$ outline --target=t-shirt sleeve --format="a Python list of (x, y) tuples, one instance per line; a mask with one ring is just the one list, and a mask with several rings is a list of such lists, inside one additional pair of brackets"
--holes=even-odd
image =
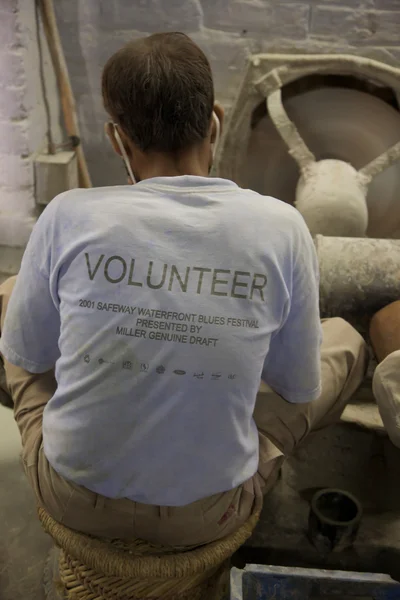
[(292, 403), (306, 403), (317, 399), (321, 392), (321, 374), (320, 347), (322, 339), (322, 333), (319, 308), (319, 273), (317, 256), (313, 241), (303, 219), (299, 216), (293, 247), (292, 271), (288, 287), (290, 299), (286, 317), (280, 328), (272, 337), (269, 350), (262, 373), (262, 378), (266, 383), (286, 400)]
[(24, 254), (20, 270), (8, 306), (3, 330), (1, 334), (0, 351), (9, 362), (32, 373), (43, 373), (53, 368), (59, 356), (58, 344), (60, 329), (60, 319), (57, 302), (50, 290), (51, 239), (52, 217), (53, 210), (46, 209), (35, 226)]
[(393, 444), (400, 448), (400, 351), (395, 351), (386, 357), (384, 361), (378, 365), (375, 371), (373, 379), (373, 391), (383, 423), (390, 438)]

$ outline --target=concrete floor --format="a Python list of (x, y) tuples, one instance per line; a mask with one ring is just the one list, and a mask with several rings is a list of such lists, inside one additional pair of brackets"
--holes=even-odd
[(20, 450), (19, 434), (13, 419), (12, 411), (0, 406), (0, 513), (1, 517), (0, 534), (0, 600), (44, 600), (45, 596), (42, 588), (42, 581), (44, 565), (51, 546), (51, 541), (43, 532), (36, 516), (36, 508), (32, 493), (23, 473), (19, 458)]

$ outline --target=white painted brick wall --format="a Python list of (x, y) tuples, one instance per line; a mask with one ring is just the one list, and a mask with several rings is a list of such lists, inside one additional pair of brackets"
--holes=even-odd
[[(46, 123), (42, 91), (39, 75), (39, 58), (35, 10), (35, 3), (28, 0), (1, 0), (0, 15), (0, 37), (1, 41), (0, 66), (0, 273), (14, 272), (18, 266), (21, 254), (20, 248), (25, 246), (36, 219), (36, 210), (34, 194), (35, 186), (32, 161), (33, 154), (41, 149), (45, 143)], [(44, 54), (46, 82), (51, 101), (51, 111), (54, 124), (54, 134), (56, 141), (61, 141), (61, 133), (59, 125), (59, 106), (57, 97), (54, 93), (55, 83), (45, 42), (44, 43)]]
[[(33, 199), (33, 185), (32, 170), (25, 157), (29, 156), (29, 147), (27, 137), (28, 113), (25, 104), (25, 71), (21, 46), (21, 29), (18, 17), (18, 2), (14, 0), (7, 0), (2, 3), (0, 11), (0, 37), (2, 41), (2, 50), (0, 56), (1, 90), (0, 95), (0, 246), (23, 246), (27, 241), (33, 222), (31, 211), (34, 204)], [(0, 264), (4, 255), (4, 248), (0, 256)], [(6, 269), (0, 265), (0, 272)]]
[(194, 31), (201, 27), (203, 18), (203, 11), (200, 0), (149, 0), (121, 0), (115, 1), (111, 0), (100, 2), (102, 8), (100, 23), (105, 29), (126, 29), (127, 23), (131, 23), (134, 29), (147, 32), (157, 32), (161, 30), (169, 31), (173, 30)]
[(336, 41), (339, 31), (341, 38), (352, 44), (388, 46), (399, 44), (400, 40), (400, 6), (398, 11), (388, 10), (374, 10), (356, 9), (328, 6), (317, 6), (312, 12), (310, 34), (315, 37)]
[(281, 36), (294, 40), (302, 39), (307, 36), (310, 7), (307, 2), (290, 3), (268, 2), (261, 0), (203, 0), (203, 8), (204, 14), (203, 23), (205, 27), (214, 30), (230, 31), (247, 35), (258, 32), (268, 36), (275, 36), (278, 30)]

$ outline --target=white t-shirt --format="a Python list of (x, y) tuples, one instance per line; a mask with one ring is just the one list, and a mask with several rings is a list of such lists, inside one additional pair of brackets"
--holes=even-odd
[(44, 453), (58, 474), (95, 492), (112, 498), (123, 497), (148, 504), (178, 506), (236, 487), (253, 476), (258, 466), (258, 432), (252, 416), (261, 377), (289, 402), (310, 402), (320, 395), (320, 340), (317, 261), (313, 242), (301, 215), (287, 204), (239, 187), (223, 179), (186, 176), (149, 179), (132, 186), (72, 190), (59, 196), (44, 211), (32, 233), (8, 310), (0, 349), (10, 362), (34, 373), (46, 372), (55, 364), (58, 389), (45, 408), (43, 426)]

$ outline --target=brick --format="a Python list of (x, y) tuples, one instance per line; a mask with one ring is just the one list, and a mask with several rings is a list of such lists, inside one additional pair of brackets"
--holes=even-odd
[(294, 39), (300, 39), (305, 37), (308, 31), (309, 5), (305, 3), (293, 4), (269, 3), (263, 0), (203, 0), (204, 20), (205, 26), (211, 29), (217, 29), (244, 33), (261, 32), (266, 36)]
[(253, 54), (261, 53), (306, 54), (353, 54), (362, 56), (397, 66), (400, 66), (400, 39), (399, 46), (391, 46), (387, 48), (378, 46), (367, 46), (353, 45), (342, 39), (331, 40), (324, 38), (312, 38), (298, 41), (295, 45), (289, 40), (271, 40), (261, 35), (252, 36), (250, 49)]
[[(348, 8), (366, 10), (370, 9), (375, 10), (394, 10), (392, 11), (400, 10), (400, 4), (399, 0), (309, 0), (312, 5), (340, 6), (343, 8)], [(295, 0), (279, 0), (282, 2), (292, 2)], [(303, 0), (296, 0), (302, 3)]]
[(105, 7), (111, 3), (112, 4), (113, 0), (93, 0), (82, 2), (71, 2), (71, 0), (57, 0), (54, 4), (57, 19), (59, 24), (87, 23), (91, 23), (97, 27), (102, 14), (104, 14)]
[(78, 22), (72, 23), (65, 23), (59, 20), (58, 25), (65, 58), (67, 65), (72, 85), (74, 88), (75, 79), (81, 76), (87, 77), (86, 64), (83, 56), (82, 55), (82, 47), (80, 41), (80, 31)]
[(374, 0), (311, 0), (311, 5), (336, 5), (340, 6), (344, 8), (367, 9), (371, 9), (375, 8), (374, 5)]
[(1, 47), (1, 51), (4, 52), (4, 49), (9, 49), (14, 48), (16, 44), (20, 42), (19, 37), (21, 30), (18, 17), (19, 13), (7, 10), (2, 9), (0, 11), (0, 27)]
[(35, 207), (34, 188), (33, 184), (32, 184), (24, 188), (1, 188), (0, 199), (0, 214), (11, 210), (16, 216), (24, 214), (22, 213), (33, 215)]
[(98, 66), (102, 68), (111, 56), (127, 43), (148, 35), (148, 32), (144, 33), (136, 30), (115, 30), (111, 32), (103, 32), (101, 36), (101, 43), (97, 49)]
[(25, 96), (23, 88), (12, 88), (6, 87), (1, 90), (0, 99), (0, 120), (4, 120), (8, 119), (19, 120), (27, 116), (27, 110), (24, 104)]
[(351, 45), (344, 40), (338, 40), (334, 43), (326, 39), (309, 39), (300, 41), (294, 45), (288, 40), (272, 40), (259, 36), (252, 39), (250, 48), (252, 53), (269, 53), (274, 54), (278, 53), (289, 54), (352, 54), (362, 56), (376, 60), (393, 66), (400, 67), (400, 46), (382, 47)]
[(14, 123), (10, 121), (0, 122), (0, 154), (7, 154), (9, 153), (13, 155), (26, 156), (30, 154), (28, 142), (28, 120)]
[(93, 32), (92, 26), (78, 23), (64, 23), (60, 22), (59, 28), (64, 50), (65, 57), (73, 89), (78, 96), (87, 90), (89, 83), (89, 76), (91, 81), (97, 81), (96, 92), (100, 90), (101, 71), (108, 59), (127, 42), (148, 35), (148, 32), (142, 32), (126, 29), (121, 30), (114, 28), (107, 30), (100, 30)]
[(16, 88), (24, 86), (26, 79), (22, 54), (18, 51), (0, 51), (0, 64), (1, 82), (2, 88), (7, 86)]
[[(29, 239), (35, 220), (30, 216), (26, 216), (21, 213), (13, 212), (0, 211), (0, 237), (2, 246), (17, 247), (22, 247), (26, 245)], [(0, 259), (1, 268), (2, 272), (10, 272), (9, 270), (4, 268), (4, 262), (6, 258), (10, 259), (10, 255), (3, 255), (3, 247), (2, 249)], [(34, 199), (32, 193), (25, 198), (32, 204), (31, 213), (32, 215), (34, 208)], [(8, 205), (12, 206), (15, 197), (9, 199)]]
[(15, 191), (19, 188), (29, 187), (33, 182), (33, 167), (31, 159), (21, 159), (20, 156), (16, 156), (9, 153), (7, 154), (0, 154), (0, 179), (3, 194), (5, 188), (11, 191)]
[[(346, 8), (374, 8), (374, 0), (309, 0), (309, 4), (314, 5), (338, 5)], [(304, 3), (304, 0), (279, 0), (280, 3), (290, 3), (294, 4), (299, 3), (299, 4)], [(397, 0), (391, 0), (395, 2)]]
[(56, 16), (57, 21), (59, 25), (64, 25), (72, 23), (76, 23), (78, 20), (78, 5), (72, 2), (63, 0), (59, 0), (54, 3), (54, 8)]
[(82, 59), (82, 49), (80, 45), (80, 26), (79, 21), (69, 22), (64, 22), (60, 20), (58, 23), (58, 26), (63, 48), (64, 55), (69, 58), (69, 56)]
[(271, 39), (260, 34), (252, 37), (251, 42), (251, 52), (254, 54), (263, 53), (303, 54), (334, 53), (350, 54), (354, 52), (354, 47), (349, 45), (345, 42), (341, 43), (333, 43), (327, 40), (311, 39), (300, 40), (294, 44), (289, 40)]
[(203, 29), (201, 32), (191, 35), (192, 39), (202, 48), (210, 61), (213, 72), (217, 100), (224, 104), (232, 102), (236, 95), (242, 79), (249, 51), (249, 41), (235, 34)]
[(151, 33), (162, 31), (176, 31), (191, 32), (196, 31), (202, 26), (202, 12), (200, 0), (134, 0), (103, 0), (102, 5), (100, 27), (107, 29), (134, 29)]
[(373, 4), (373, 7), (378, 10), (387, 10), (400, 11), (400, 4), (399, 0), (372, 0)]
[(345, 9), (329, 7), (317, 7), (312, 11), (311, 28), (310, 32), (313, 36), (326, 37), (332, 39), (345, 39), (350, 43), (374, 45), (378, 46), (381, 45), (385, 46), (399, 43), (400, 20), (400, 11), (374, 11), (370, 10), (366, 11)]
[(3, 0), (2, 7), (1, 5), (0, 12), (9, 13), (14, 13), (18, 12), (18, 4), (19, 0)]

